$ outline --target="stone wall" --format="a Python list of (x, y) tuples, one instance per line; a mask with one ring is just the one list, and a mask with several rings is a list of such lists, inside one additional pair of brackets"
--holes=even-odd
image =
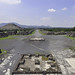
[(0, 38), (5, 37), (9, 36), (8, 35), (7, 33), (1, 32), (0, 33)]
[(65, 35), (69, 32), (57, 32), (47, 31), (43, 31), (44, 34), (51, 35)]
[(69, 31), (68, 36), (75, 37), (75, 32), (70, 32)]
[(20, 35), (28, 35), (32, 33), (34, 31), (32, 30), (28, 31), (17, 31), (17, 33), (15, 34)]

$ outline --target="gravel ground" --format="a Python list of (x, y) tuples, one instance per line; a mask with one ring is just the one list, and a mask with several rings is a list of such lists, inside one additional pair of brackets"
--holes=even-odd
[[(0, 75), (7, 75), (9, 69), (10, 69), (10, 73), (11, 73), (15, 66), (13, 65), (16, 65), (18, 60), (20, 59), (21, 54), (25, 54), (30, 53), (32, 54), (37, 53), (42, 53), (47, 54), (52, 53), (54, 57), (55, 57), (57, 61), (60, 66), (63, 73), (63, 75), (75, 75), (75, 69), (70, 66), (65, 59), (68, 58), (73, 54), (75, 54), (70, 50), (69, 49), (69, 48), (75, 46), (75, 41), (68, 38), (64, 37), (64, 35), (41, 35), (38, 31), (37, 29), (35, 33), (35, 34), (31, 36), (14, 36), (18, 39), (1, 40), (0, 41), (0, 48), (7, 50), (7, 51), (11, 53), (7, 56), (11, 56), (11, 58), (6, 60), (10, 60), (6, 62), (8, 63), (7, 64), (1, 65), (0, 66)], [(30, 41), (28, 40), (32, 37), (41, 37), (45, 38), (45, 41)], [(10, 67), (10, 65), (12, 61), (12, 65)], [(9, 73), (8, 75), (10, 75)]]

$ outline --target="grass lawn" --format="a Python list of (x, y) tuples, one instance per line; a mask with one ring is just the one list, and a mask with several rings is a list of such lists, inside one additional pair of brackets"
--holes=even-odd
[(1, 52), (0, 55), (8, 53), (6, 52), (8, 51), (1, 49), (2, 54)]
[(75, 37), (66, 36), (64, 36), (73, 40), (75, 40)]
[(0, 38), (0, 40), (12, 39), (17, 39), (13, 36), (17, 36), (15, 35), (11, 35), (7, 37), (4, 37)]
[[(67, 38), (72, 39), (70, 40), (75, 40), (75, 37), (65, 36)], [(71, 47), (68, 49), (73, 50), (75, 49), (75, 47)]]

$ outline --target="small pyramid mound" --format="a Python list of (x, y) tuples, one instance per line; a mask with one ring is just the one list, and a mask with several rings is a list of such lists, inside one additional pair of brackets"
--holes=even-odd
[(0, 29), (5, 30), (12, 30), (19, 29), (23, 29), (15, 24), (11, 23), (8, 24), (7, 24), (4, 26), (0, 28)]

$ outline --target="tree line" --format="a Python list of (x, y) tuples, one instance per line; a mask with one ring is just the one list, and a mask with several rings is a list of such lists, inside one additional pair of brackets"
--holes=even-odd
[(59, 32), (64, 32), (75, 31), (75, 27), (71, 28), (45, 28), (42, 30), (48, 31)]

